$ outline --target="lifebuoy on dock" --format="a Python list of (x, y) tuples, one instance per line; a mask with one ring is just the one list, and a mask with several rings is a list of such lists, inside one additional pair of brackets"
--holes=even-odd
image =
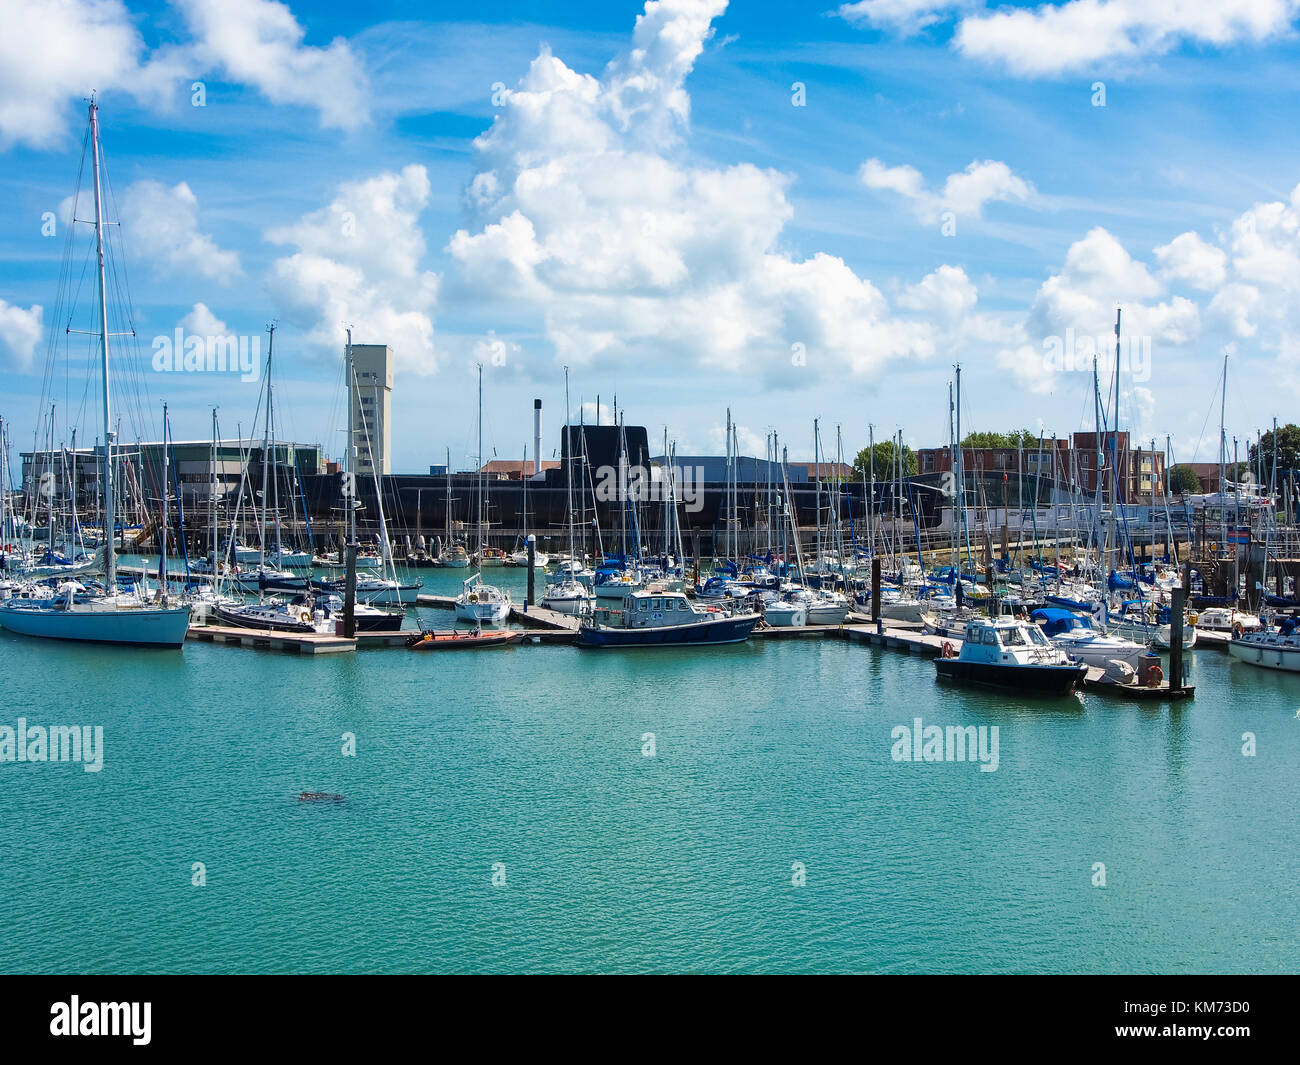
[(1149, 687), (1154, 688), (1160, 687), (1163, 680), (1163, 669), (1158, 665), (1153, 665), (1148, 669), (1147, 682)]
[(946, 659), (956, 657), (956, 652), (953, 644), (949, 641), (944, 641), (941, 651), (942, 657)]

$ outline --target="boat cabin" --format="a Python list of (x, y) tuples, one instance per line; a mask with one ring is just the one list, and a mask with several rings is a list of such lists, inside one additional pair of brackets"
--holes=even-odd
[(1010, 618), (977, 618), (967, 624), (960, 656), (963, 661), (993, 664), (1049, 664), (1064, 660), (1064, 656), (1048, 639), (1037, 625)]
[(683, 592), (663, 591), (637, 591), (624, 595), (621, 608), (600, 607), (596, 610), (594, 619), (597, 624), (625, 628), (658, 628), (697, 623), (725, 615), (706, 609), (697, 608)]

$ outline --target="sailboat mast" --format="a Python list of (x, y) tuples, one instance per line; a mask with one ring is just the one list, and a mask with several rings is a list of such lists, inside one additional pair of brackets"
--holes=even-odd
[(212, 409), (212, 440), (210, 472), (210, 520), (209, 537), (214, 578), (218, 570), (217, 547), (217, 479), (216, 465), (217, 459), (217, 407)]
[(1226, 451), (1225, 419), (1226, 415), (1226, 379), (1229, 355), (1225, 352), (1221, 386), (1220, 449), (1220, 467), (1219, 490), (1218, 494), (1221, 520), (1221, 543), (1226, 547), (1227, 539), (1225, 477)]
[(483, 489), (482, 434), (482, 364), (478, 368), (478, 420), (477, 425), (478, 449), (477, 464), (478, 468), (477, 489), (477, 529), (476, 533), (477, 541), (476, 549), (478, 562), (478, 570), (481, 576), (482, 566), (483, 538)]
[(271, 390), (270, 379), (275, 323), (268, 325), (269, 338), (266, 371), (268, 405), (264, 423), (263, 462), (261, 500), (261, 515), (259, 545), (259, 570), (264, 569), (266, 560), (267, 508), (268, 500), (268, 477), (270, 457), (269, 453), (271, 417), (270, 409), (271, 401)]
[(573, 455), (570, 413), (569, 370), (565, 365), (565, 427), (564, 442), (566, 477), (566, 495), (568, 519), (568, 552), (571, 564), (574, 559), (574, 532), (572, 482), (572, 470)]
[(100, 335), (103, 411), (105, 434), (104, 469), (104, 498), (106, 538), (106, 574), (108, 593), (112, 595), (116, 593), (115, 502), (112, 463), (113, 439), (111, 410), (104, 232), (101, 185), (101, 166), (97, 101), (92, 98), (89, 108), (92, 148), (98, 283), (100, 304)]

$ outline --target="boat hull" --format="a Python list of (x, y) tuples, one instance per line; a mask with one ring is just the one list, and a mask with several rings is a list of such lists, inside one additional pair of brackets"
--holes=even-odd
[(1064, 695), (1071, 693), (1086, 673), (1086, 665), (1044, 666), (1003, 665), (995, 663), (969, 662), (956, 658), (937, 658), (935, 662), (938, 677), (969, 684), (1030, 692), (1037, 694)]
[(1273, 643), (1255, 642), (1249, 639), (1235, 638), (1228, 645), (1229, 654), (1247, 664), (1262, 668), (1286, 672), (1300, 672), (1300, 646), (1283, 646)]
[(27, 636), (83, 642), (163, 648), (179, 648), (183, 646), (189, 625), (189, 608), (130, 608), (107, 610), (55, 610), (26, 608), (0, 604), (0, 625), (12, 632)]
[(576, 641), (579, 646), (591, 648), (618, 647), (623, 648), (640, 647), (692, 646), (719, 645), (743, 642), (748, 639), (759, 619), (758, 615), (714, 619), (682, 625), (625, 629), (582, 625)]

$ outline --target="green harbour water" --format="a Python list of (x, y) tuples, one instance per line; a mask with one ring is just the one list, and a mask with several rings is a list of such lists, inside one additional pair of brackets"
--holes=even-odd
[[(1194, 702), (1138, 705), (1088, 694), (1047, 703), (938, 685), (928, 659), (836, 640), (769, 640), (731, 647), (611, 652), (532, 644), (478, 653), (416, 654), (397, 647), (313, 658), (190, 642), (182, 652), (119, 650), (30, 640), (0, 631), (0, 723), (103, 725), (104, 769), (88, 774), (79, 764), (0, 763), (0, 893), (6, 916), (0, 972), (690, 972), (1289, 972), (1300, 966), (1300, 849), (1295, 814), (1300, 736), (1300, 678), (1259, 671), (1212, 650), (1191, 654)], [(892, 730), (920, 716), (925, 724), (999, 727), (999, 764), (895, 762)], [(422, 571), (427, 591), (453, 594), (463, 573)], [(342, 793), (344, 802), (298, 802), (301, 791)], [(520, 572), (488, 573), (520, 596)], [(448, 625), (450, 614), (423, 610), (425, 623)], [(192, 886), (193, 863), (205, 864), (206, 885)], [(344, 733), (356, 735), (356, 757), (343, 756)], [(1255, 735), (1255, 756), (1243, 756), (1243, 733)]]

